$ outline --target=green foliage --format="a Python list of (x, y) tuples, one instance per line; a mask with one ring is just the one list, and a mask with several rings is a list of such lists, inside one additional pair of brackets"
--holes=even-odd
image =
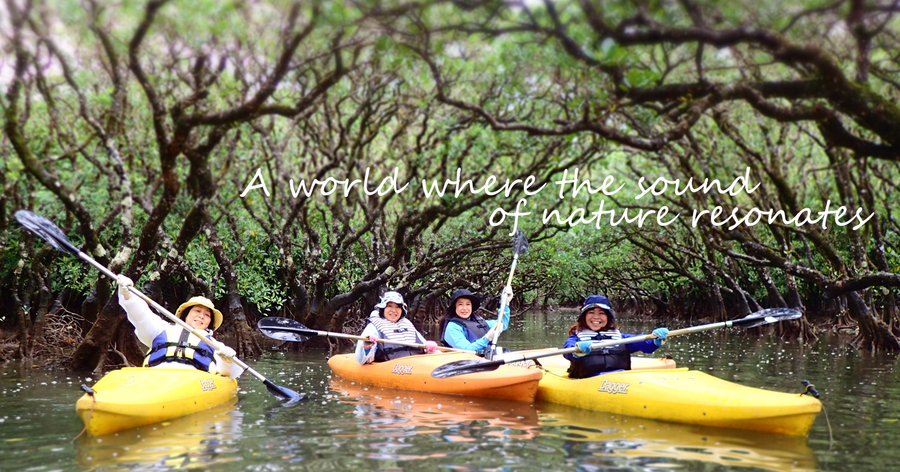
[[(527, 198), (529, 215), (518, 224), (535, 242), (519, 267), (521, 292), (571, 303), (597, 291), (627, 295), (678, 293), (700, 297), (713, 285), (728, 287), (732, 278), (756, 299), (766, 296), (757, 267), (730, 254), (748, 252), (721, 227), (690, 223), (691, 211), (717, 208), (822, 208), (825, 201), (856, 207), (862, 183), (870, 183), (876, 196), (872, 210), (889, 220), (897, 217), (892, 199), (898, 168), (856, 161), (824, 145), (816, 123), (780, 122), (737, 100), (708, 108), (690, 127), (690, 133), (657, 151), (642, 151), (591, 132), (570, 133), (545, 131), (589, 122), (642, 141), (678, 124), (702, 98), (686, 94), (670, 102), (635, 99), (637, 93), (659, 85), (688, 85), (700, 79), (694, 63), (703, 62), (703, 80), (724, 95), (750, 77), (793, 81), (797, 69), (772, 62), (771, 54), (758, 47), (698, 48), (696, 44), (620, 44), (588, 24), (578, 2), (554, 2), (563, 29), (585, 57), (568, 54), (550, 33), (557, 27), (543, 4), (512, 9), (464, 10), (444, 1), (396, 18), (370, 17), (354, 3), (300, 4), (298, 25), (285, 32), (291, 2), (200, 1), (167, 3), (153, 23), (137, 55), (163, 108), (162, 131), (155, 129), (147, 92), (129, 71), (119, 98), (98, 38), (85, 27), (91, 20), (80, 3), (68, 0), (52, 7), (65, 20), (57, 33), (77, 60), (73, 78), (85, 99), (86, 121), (71, 85), (59, 76), (54, 58), (46, 76), (28, 83), (28, 115), (21, 120), (29, 148), (97, 222), (106, 221), (98, 237), (111, 254), (136, 241), (162, 197), (160, 151), (179, 143), (160, 143), (158, 133), (171, 138), (184, 117), (235, 110), (263, 87), (285, 47), (284, 39), (309, 24), (312, 28), (262, 112), (230, 122), (221, 143), (205, 158), (217, 189), (205, 206), (238, 276), (239, 292), (262, 310), (277, 310), (291, 297), (289, 281), (303, 286), (317, 302), (327, 301), (379, 276), (386, 286), (430, 293), (463, 284), (498, 292), (508, 266), (508, 222), (498, 227), (487, 223), (495, 209), (513, 209), (523, 192), (481, 200), (467, 192), (425, 198), (421, 183), (455, 177), (456, 167), (478, 187), (491, 175), (500, 181), (532, 175), (549, 183), (543, 192)], [(743, 233), (747, 239), (831, 278), (843, 276), (814, 244), (822, 240), (857, 272), (869, 269), (878, 250), (867, 232), (832, 225), (816, 240), (803, 231), (762, 224)], [(180, 188), (145, 269), (154, 270), (164, 262), (201, 193), (184, 152), (173, 161)], [(409, 190), (393, 196), (369, 196), (359, 191), (294, 199), (288, 182), (314, 178), (361, 179), (368, 167), (375, 185), (395, 167)], [(7, 184), (6, 197), (75, 227), (57, 194), (39, 183), (16, 158), (0, 160), (0, 169), (10, 183), (26, 177), (29, 187)], [(699, 182), (716, 178), (726, 185), (749, 169), (762, 189), (755, 194), (725, 195), (697, 192), (638, 197), (640, 177)], [(694, 24), (678, 2), (604, 2), (602, 15), (611, 25), (640, 14), (675, 28)], [(668, 227), (602, 221), (568, 225), (542, 221), (544, 211), (557, 210), (563, 218), (581, 211), (588, 220), (601, 202), (617, 216), (668, 207), (681, 221)], [(141, 2), (106, 6), (97, 23), (107, 29), (121, 61), (147, 6)], [(220, 268), (202, 234), (189, 243), (183, 258), (191, 273), (210, 285), (218, 298), (226, 294)], [(107, 131), (122, 160), (135, 201), (132, 241), (120, 220), (124, 188), (114, 171), (113, 159), (96, 133), (97, 123)], [(88, 293), (95, 277), (76, 259), (52, 260), (53, 288)], [(576, 170), (596, 187), (609, 175), (625, 187), (615, 195), (559, 194), (555, 182)], [(712, 2), (709, 19), (722, 28), (745, 24), (748, 7), (738, 2)], [(295, 116), (290, 113), (333, 69), (339, 58), (349, 72)], [(876, 107), (893, 110), (890, 81), (876, 81), (858, 89)], [(183, 137), (187, 147), (201, 148), (216, 127), (204, 123)], [(258, 168), (263, 170), (271, 197), (257, 190), (242, 199), (239, 195)], [(886, 231), (888, 270), (900, 271), (897, 231)], [(481, 109), (477, 114), (435, 100), (436, 67), (447, 97)], [(6, 281), (18, 260), (16, 237), (8, 237), (1, 274)], [(783, 25), (779, 4), (764, 3), (758, 16)], [(893, 52), (877, 45), (872, 60), (890, 70)], [(812, 28), (805, 19), (790, 34), (797, 42), (809, 37)], [(784, 272), (772, 269), (776, 285), (785, 287)], [(873, 133), (856, 124), (853, 133), (868, 138)], [(3, 155), (16, 156), (8, 141), (1, 142)], [(482, 113), (496, 118), (497, 128), (482, 120)], [(857, 262), (860, 243), (870, 259)], [(508, 27), (503, 34), (470, 33)], [(532, 19), (539, 30), (518, 29)], [(767, 63), (748, 72), (742, 64)], [(200, 94), (196, 80), (210, 80)]]

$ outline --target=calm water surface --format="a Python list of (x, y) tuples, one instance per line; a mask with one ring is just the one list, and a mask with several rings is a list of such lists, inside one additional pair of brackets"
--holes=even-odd
[[(900, 461), (900, 392), (895, 371), (896, 357), (867, 355), (841, 345), (847, 340), (824, 336), (817, 344), (804, 347), (738, 331), (721, 330), (672, 338), (659, 353), (668, 353), (681, 365), (745, 385), (789, 392), (801, 392), (800, 379), (810, 379), (821, 393), (827, 411), (819, 415), (808, 438), (790, 438), (731, 430), (679, 425), (576, 409), (542, 402), (527, 403), (389, 390), (351, 383), (332, 376), (323, 353), (268, 353), (252, 365), (278, 384), (306, 393), (311, 400), (288, 408), (280, 405), (258, 380), (246, 374), (241, 378), (238, 402), (169, 422), (98, 438), (78, 437), (83, 425), (73, 411), (80, 384), (98, 380), (14, 364), (0, 365), (0, 471), (157, 471), (186, 469), (220, 471), (369, 471), (528, 471), (567, 470), (590, 471), (894, 471)], [(501, 337), (506, 348), (517, 349), (560, 345), (575, 314), (563, 313), (530, 313), (513, 319), (513, 327)], [(624, 322), (626, 332), (646, 332), (657, 325)]]

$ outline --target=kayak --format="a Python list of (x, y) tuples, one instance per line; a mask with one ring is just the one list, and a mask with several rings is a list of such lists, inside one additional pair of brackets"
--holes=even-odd
[(92, 386), (93, 394), (85, 394), (76, 403), (76, 411), (84, 423), (88, 434), (98, 436), (139, 426), (168, 420), (211, 408), (234, 399), (237, 391), (237, 381), (227, 377), (197, 370), (153, 368), (125, 368), (108, 373)]
[(536, 398), (547, 401), (581, 408), (665, 421), (717, 427), (744, 429), (791, 436), (806, 436), (822, 407), (821, 402), (810, 396), (769, 391), (740, 385), (720, 379), (702, 372), (681, 368), (638, 370), (612, 372), (585, 379), (569, 379), (566, 371), (570, 362), (560, 356), (540, 359), (545, 373), (540, 383)]
[(470, 360), (477, 362), (485, 361), (473, 353), (461, 352), (450, 352), (409, 356), (387, 361), (361, 365), (356, 360), (354, 354), (337, 355), (328, 360), (328, 365), (336, 375), (351, 381), (384, 387), (438, 393), (475, 396), (527, 401), (533, 401), (542, 375), (541, 370), (533, 366), (527, 367), (502, 365), (496, 371), (474, 373), (439, 379), (431, 377), (431, 372), (438, 367), (451, 362)]

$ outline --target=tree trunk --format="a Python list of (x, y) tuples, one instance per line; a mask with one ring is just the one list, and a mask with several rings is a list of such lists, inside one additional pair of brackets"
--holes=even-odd
[(228, 257), (214, 227), (208, 221), (204, 228), (209, 247), (215, 257), (226, 286), (226, 297), (223, 312), (223, 323), (227, 322), (234, 330), (236, 350), (239, 356), (258, 356), (262, 351), (260, 345), (252, 335), (241, 301), (238, 286), (238, 278), (231, 261)]

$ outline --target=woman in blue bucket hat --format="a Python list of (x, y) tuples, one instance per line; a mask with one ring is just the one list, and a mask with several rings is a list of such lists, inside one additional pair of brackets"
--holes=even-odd
[[(435, 352), (437, 345), (434, 341), (426, 340), (407, 317), (408, 308), (402, 296), (398, 292), (390, 291), (384, 294), (370, 315), (366, 326), (361, 335), (368, 338), (368, 341), (358, 341), (355, 353), (356, 360), (361, 364), (384, 361), (408, 356)], [(426, 349), (422, 349), (387, 343), (376, 343), (378, 338), (393, 341), (411, 343), (426, 344)]]
[(577, 352), (563, 355), (571, 362), (569, 370), (569, 377), (574, 379), (591, 377), (608, 372), (631, 369), (631, 353), (637, 351), (652, 353), (665, 343), (668, 329), (663, 327), (655, 329), (652, 333), (658, 337), (656, 339), (592, 350), (591, 346), (592, 342), (624, 339), (637, 335), (621, 333), (618, 329), (615, 314), (607, 297), (602, 295), (591, 295), (584, 300), (578, 320), (570, 329), (564, 348), (577, 347)]

